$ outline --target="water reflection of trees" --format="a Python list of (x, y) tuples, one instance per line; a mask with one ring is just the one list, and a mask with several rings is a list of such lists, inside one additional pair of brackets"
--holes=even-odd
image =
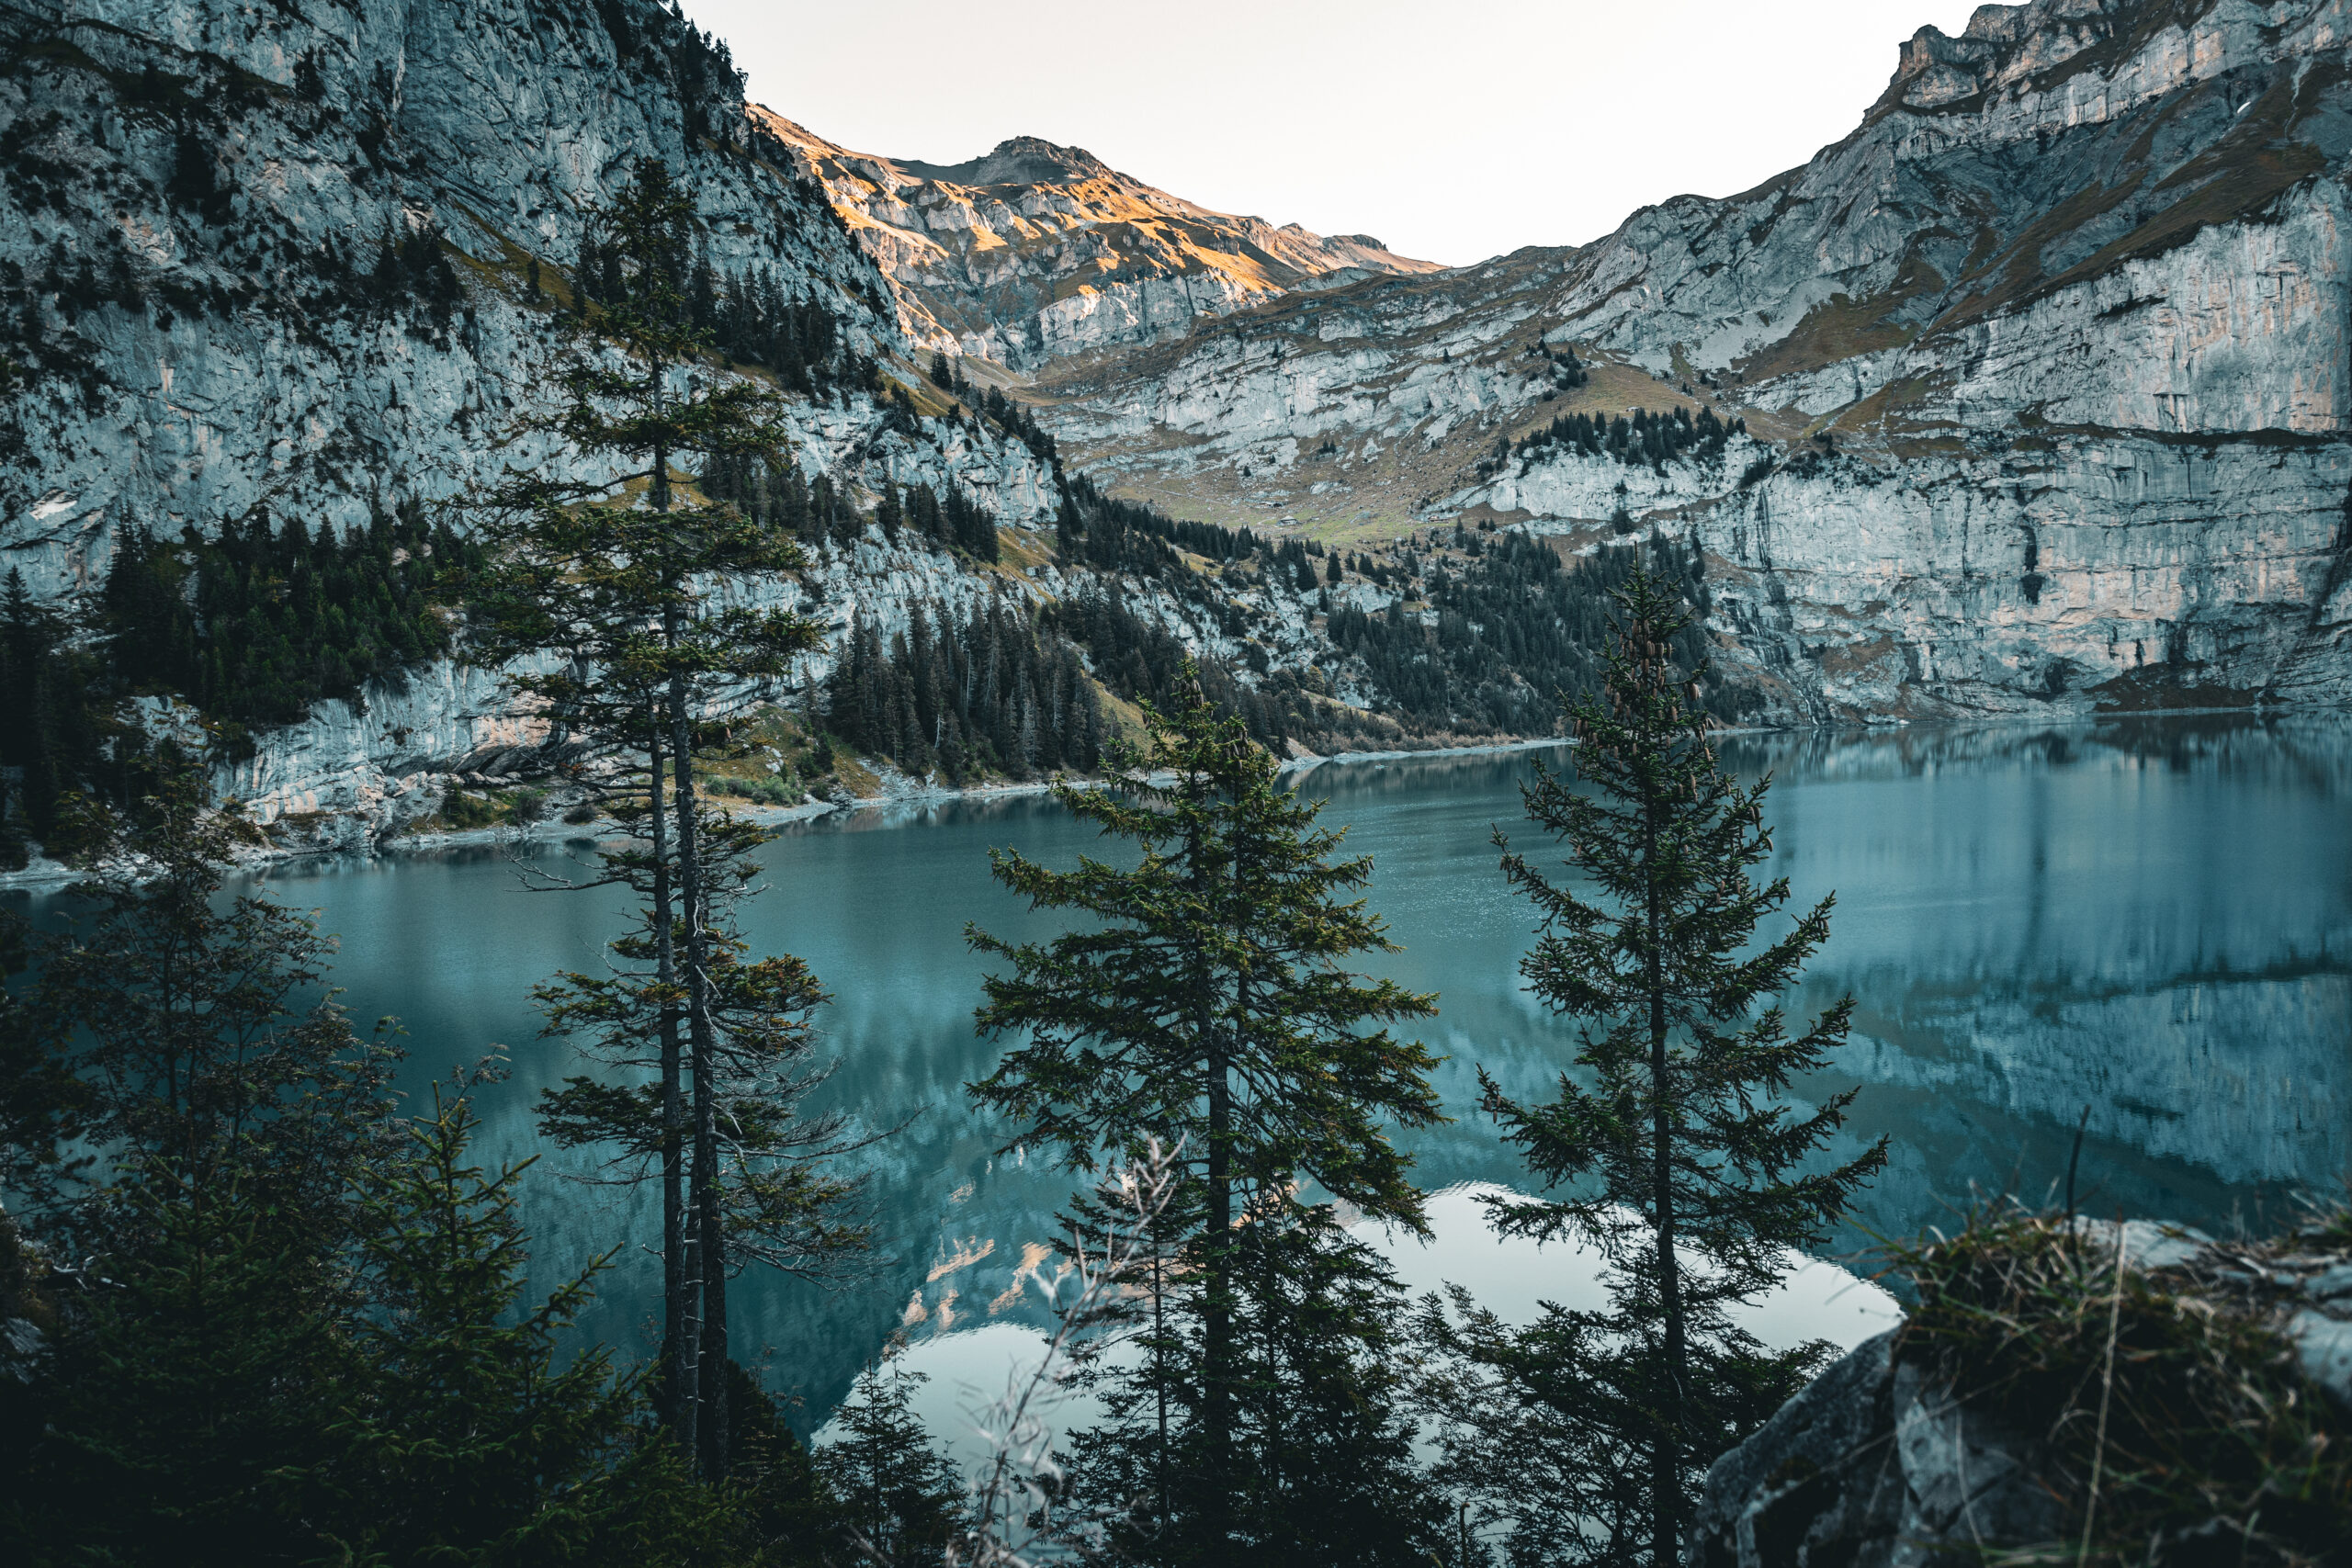
[[(1862, 1083), (1849, 1141), (1895, 1133), (1894, 1161), (1864, 1201), (1863, 1224), (1887, 1234), (1942, 1222), (1973, 1188), (2040, 1193), (2062, 1178), (2077, 1115), (2092, 1106), (2082, 1166), (2086, 1207), (2217, 1224), (2281, 1204), (2290, 1183), (2332, 1184), (2352, 1157), (2352, 719), (2236, 714), (1723, 737), (1737, 771), (1775, 773), (1781, 863), (1801, 899), (1835, 886), (1841, 903), (1805, 1007), (1849, 988), (1860, 999), (1854, 1045), (1809, 1094)], [(992, 1056), (970, 1033), (978, 970), (960, 940), (964, 919), (1018, 920), (988, 885), (986, 849), (1009, 844), (1059, 864), (1102, 848), (1047, 800), (1015, 795), (844, 814), (789, 829), (768, 862), (780, 923), (761, 941), (807, 954), (840, 1001), (820, 1021), (843, 1067), (828, 1091), (877, 1122), (922, 1112), (906, 1133), (872, 1155), (875, 1202), (891, 1264), (869, 1290), (827, 1295), (786, 1281), (748, 1282), (736, 1313), (748, 1346), (773, 1348), (769, 1381), (820, 1415), (922, 1295), (928, 1335), (950, 1289), (958, 1327), (984, 1320), (1054, 1225), (1070, 1185), (1063, 1172), (997, 1154), (1001, 1134), (971, 1115), (962, 1092)], [(1498, 874), (1486, 825), (1517, 819), (1516, 784), (1553, 750), (1325, 763), (1295, 777), (1379, 863), (1372, 901), (1395, 925), (1396, 977), (1444, 995), (1424, 1039), (1448, 1056), (1437, 1084), (1457, 1121), (1415, 1139), (1424, 1185), (1521, 1179), (1474, 1106), (1473, 1064), (1486, 1064), (1512, 1093), (1539, 1097), (1571, 1049), (1520, 987), (1513, 965), (1528, 934)], [(514, 892), (498, 847), (379, 860), (317, 860), (275, 869), (286, 902), (319, 906), (347, 940), (336, 976), (361, 1019), (396, 1012), (409, 1022), (418, 1082), (501, 1040), (514, 1051), (514, 1077), (484, 1107), (486, 1158), (531, 1153), (530, 1100), (573, 1066), (560, 1043), (537, 1041), (527, 984), (560, 964), (593, 964), (608, 922), (581, 901), (530, 900)], [(526, 1198), (537, 1273), (552, 1280), (626, 1235), (659, 1229), (653, 1211), (567, 1181), (553, 1157), (536, 1169)], [(647, 1350), (659, 1270), (628, 1254), (582, 1327), (589, 1336)], [(933, 1280), (933, 1266), (992, 1240), (992, 1250)]]

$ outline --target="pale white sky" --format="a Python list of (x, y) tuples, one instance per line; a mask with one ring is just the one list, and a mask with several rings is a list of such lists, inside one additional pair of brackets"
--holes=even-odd
[(1974, 0), (1464, 0), (1443, 6), (1388, 0), (1192, 0), (1184, 5), (1081, 4), (1055, 0), (684, 0), (690, 17), (729, 41), (753, 98), (855, 151), (941, 163), (962, 162), (1018, 133), (1086, 148), (1122, 172), (1208, 207), (1331, 232), (1370, 232), (1399, 253), (1458, 265), (1525, 245), (1581, 243), (1608, 232), (1635, 209), (1679, 193), (1725, 196), (1753, 186), (1848, 134), (1893, 73), (1899, 44), (1923, 24), (1958, 33)]

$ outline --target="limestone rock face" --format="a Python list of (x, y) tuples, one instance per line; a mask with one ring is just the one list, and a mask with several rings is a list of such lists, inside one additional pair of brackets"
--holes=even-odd
[(752, 121), (795, 150), (798, 167), (819, 181), (852, 231), (898, 288), (901, 324), (916, 343), (1027, 370), (1057, 356), (1184, 335), (1197, 318), (1217, 316), (1297, 288), (1377, 275), (1412, 275), (1438, 270), (1434, 265), (1396, 256), (1368, 235), (1325, 236), (1204, 209), (1110, 168), (1087, 152), (1022, 136), (963, 164), (941, 165), (850, 152), (763, 107), (753, 107)]
[[(887, 285), (780, 143), (748, 118), (724, 51), (651, 0), (576, 6), (542, 0), (334, 0), (304, 7), (245, 8), (211, 0), (97, 0), (71, 9), (39, 3), (0, 9), (0, 128), (7, 147), (0, 208), (0, 551), (37, 593), (54, 600), (96, 585), (126, 528), (173, 537), (265, 517), (346, 529), (411, 499), (432, 504), (516, 465), (588, 475), (587, 460), (540, 435), (511, 434), (537, 399), (586, 213), (618, 192), (639, 155), (662, 158), (695, 201), (698, 240), (720, 278), (771, 277), (785, 296), (831, 313), (850, 350), (913, 376)], [(322, 841), (365, 840), (434, 806), (448, 775), (519, 762), (545, 733), (510, 705), (496, 672), (441, 665), (271, 732), (216, 781), (267, 820), (315, 819)], [(1053, 516), (1055, 477), (1020, 443), (969, 423), (895, 419), (862, 389), (784, 400), (791, 456), (854, 495), (889, 481), (960, 489), (1017, 529)], [(838, 591), (879, 593), (864, 579)]]
[[(2340, 0), (2042, 0), (1980, 8), (1959, 39), (1926, 28), (1903, 47), (1894, 81), (1849, 137), (1751, 192), (1653, 206), (1586, 248), (1523, 251), (1475, 267), (1293, 293), (1118, 358), (1058, 363), (1040, 372), (1066, 451), (1129, 494), (1225, 523), (1293, 520), (1340, 538), (1385, 536), (1462, 516), (1565, 536), (1579, 550), (1658, 527), (1705, 550), (1723, 649), (1789, 718), (1883, 718), (2341, 700), (2347, 694), (2346, 500), (2352, 490), (2352, 276), (2345, 161), (2352, 150), (2352, 7)], [(1624, 419), (1636, 408), (1742, 419), (1752, 437), (1713, 461), (1621, 462), (1522, 441), (1566, 413)]]
[[(577, 9), (519, 0), (456, 6), (369, 0), (262, 13), (198, 0), (103, 0), (68, 14), (12, 10), (8, 26), (26, 62), (0, 84), (0, 115), (22, 146), (0, 209), (0, 280), (37, 310), (33, 327), (81, 362), (77, 375), (48, 371), (11, 404), (0, 540), (40, 587), (63, 586), (103, 568), (113, 530), (133, 522), (167, 536), (265, 508), (320, 524), (365, 522), (370, 505), (447, 495), (511, 462), (563, 461), (542, 443), (499, 446), (551, 348), (548, 315), (578, 246), (584, 210), (616, 194), (638, 155), (660, 155), (684, 176), (718, 272), (734, 277), (764, 267), (788, 294), (833, 310), (861, 353), (887, 351), (895, 339), (879, 281), (810, 192), (780, 171), (781, 150), (752, 134), (718, 55), (650, 0)], [(386, 243), (435, 234), (460, 285), (456, 299), (425, 300), (381, 261)], [(873, 423), (800, 410), (809, 456), (842, 454)], [(547, 287), (534, 299), (527, 280), (536, 263)]]

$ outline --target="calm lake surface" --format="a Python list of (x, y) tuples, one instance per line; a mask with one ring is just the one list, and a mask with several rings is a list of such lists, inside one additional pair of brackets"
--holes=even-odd
[[(1860, 1229), (1889, 1235), (1943, 1223), (1977, 1190), (2046, 1195), (2063, 1178), (2078, 1116), (2089, 1109), (2079, 1178), (2084, 1208), (2218, 1226), (2278, 1218), (2297, 1190), (2334, 1189), (2352, 1156), (2352, 724), (2234, 716), (1726, 739), (1724, 756), (1741, 775), (1774, 774), (1775, 865), (1802, 902), (1837, 892), (1831, 940), (1793, 1004), (1815, 1009), (1846, 990), (1859, 998), (1852, 1043), (1805, 1095), (1860, 1086), (1842, 1153), (1890, 1134), (1893, 1162), (1861, 1204)], [(991, 845), (1066, 865), (1094, 840), (1047, 799), (1023, 798), (822, 821), (791, 830), (764, 852), (771, 887), (745, 911), (754, 950), (800, 953), (837, 998), (820, 1021), (840, 1069), (822, 1094), (871, 1124), (912, 1123), (864, 1158), (884, 1261), (869, 1287), (828, 1292), (756, 1273), (736, 1288), (737, 1342), (813, 1425), (889, 1337), (1003, 1349), (1037, 1314), (1021, 1288), (1070, 1188), (1060, 1171), (999, 1152), (1009, 1133), (970, 1111), (962, 1091), (995, 1057), (970, 1027), (982, 966), (962, 941), (967, 919), (1016, 940), (1052, 932), (989, 880)], [(1572, 1035), (1524, 995), (1515, 968), (1531, 923), (1497, 873), (1490, 827), (1521, 835), (1517, 789), (1536, 760), (1527, 753), (1322, 766), (1298, 781), (1377, 868), (1370, 897), (1403, 949), (1375, 967), (1442, 999), (1425, 1031), (1454, 1122), (1411, 1140), (1427, 1190), (1524, 1183), (1516, 1162), (1470, 1111), (1479, 1065), (1520, 1095), (1539, 1095), (1572, 1053)], [(531, 1111), (539, 1089), (582, 1069), (563, 1042), (541, 1039), (528, 988), (560, 968), (593, 969), (618, 916), (612, 896), (526, 893), (501, 851), (281, 867), (268, 886), (343, 939), (336, 977), (359, 1020), (395, 1013), (408, 1031), (410, 1089), (503, 1044), (513, 1075), (484, 1097), (488, 1159), (537, 1153)], [(551, 1152), (530, 1173), (527, 1215), (544, 1282), (625, 1243), (584, 1329), (633, 1353), (650, 1347), (658, 1297), (654, 1196), (578, 1183), (584, 1162)], [(1395, 1242), (1391, 1255), (1416, 1288), (1453, 1277), (1520, 1303), (1585, 1298), (1590, 1264), (1568, 1249), (1499, 1251), (1486, 1241), (1465, 1190), (1440, 1201), (1436, 1246)], [(1884, 1297), (1825, 1267), (1770, 1327), (1854, 1341), (1883, 1318)], [(1824, 1250), (1849, 1254), (1866, 1240), (1850, 1233)]]

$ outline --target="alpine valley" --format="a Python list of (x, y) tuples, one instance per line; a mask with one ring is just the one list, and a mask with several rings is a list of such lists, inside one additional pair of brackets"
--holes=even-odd
[[(244, 800), (286, 850), (375, 842), (547, 773), (560, 744), (467, 649), (462, 606), (436, 608), (363, 660), (340, 607), (311, 618), (317, 646), (250, 647), (202, 587), (220, 562), (380, 544), (379, 578), (464, 550), (467, 498), (515, 467), (600, 477), (543, 424), (545, 368), (597, 287), (596, 213), (650, 157), (694, 200), (695, 301), (716, 345), (699, 376), (754, 379), (777, 393), (790, 438), (773, 464), (679, 480), (788, 523), (805, 542), (805, 571), (746, 578), (740, 598), (817, 615), (828, 642), (778, 688), (741, 693), (745, 724), (776, 723), (763, 799), (833, 798), (1030, 778), (1082, 759), (1191, 653), (1262, 741), (1290, 753), (1476, 743), (1556, 731), (1557, 693), (1590, 685), (1611, 583), (1645, 550), (1688, 582), (1715, 661), (1707, 704), (1724, 719), (1795, 726), (2352, 700), (2351, 0), (2052, 0), (1981, 7), (1960, 37), (1920, 29), (1850, 136), (1753, 191), (1646, 207), (1601, 241), (1441, 269), (1380, 244), (1206, 209), (1071, 149), (1024, 138), (954, 166), (853, 152), (745, 97), (724, 45), (650, 0), (13, 1), (0, 11), (0, 562), (92, 648), (124, 639), (133, 577), (180, 593), (183, 641), (142, 665), (86, 672), (119, 727), (209, 728), (218, 787)], [(964, 671), (945, 708), (926, 671)], [(274, 695), (236, 661), (270, 656)]]

